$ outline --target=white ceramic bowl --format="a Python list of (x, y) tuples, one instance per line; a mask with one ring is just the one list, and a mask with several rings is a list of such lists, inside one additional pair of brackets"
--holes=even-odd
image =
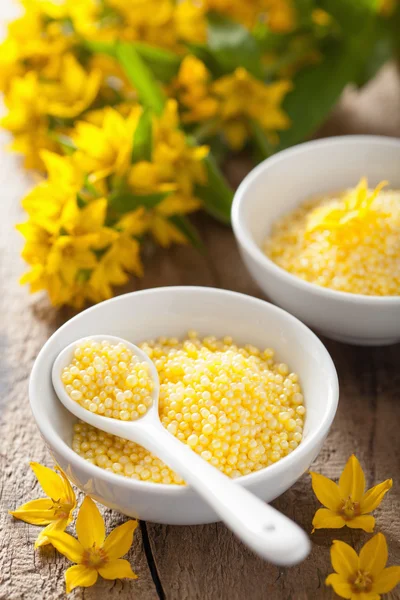
[(52, 365), (57, 355), (65, 346), (82, 337), (101, 333), (119, 336), (136, 343), (159, 336), (185, 336), (189, 329), (196, 329), (201, 335), (232, 336), (240, 343), (250, 343), (260, 347), (274, 347), (279, 359), (286, 362), (299, 375), (304, 392), (307, 411), (303, 441), (295, 451), (270, 467), (239, 479), (240, 483), (265, 500), (271, 501), (291, 486), (306, 470), (318, 454), (335, 415), (338, 399), (338, 385), (336, 371), (328, 352), (320, 341), (306, 326), (284, 311), (264, 301), (240, 294), (211, 288), (193, 287), (167, 287), (137, 292), (117, 297), (80, 313), (56, 331), (43, 347), (34, 365), (30, 381), (29, 392), (32, 411), (40, 431), (54, 458), (77, 486), (103, 504), (134, 517), (167, 524), (194, 524), (212, 522), (218, 520), (215, 514), (194, 491), (182, 486), (149, 483), (133, 480), (105, 471), (81, 458), (70, 447), (73, 423), (77, 420), (60, 404), (53, 390), (51, 380)]
[(233, 228), (242, 257), (254, 279), (270, 299), (328, 337), (350, 343), (365, 345), (380, 345), (394, 343), (400, 340), (400, 296), (386, 297), (375, 297), (335, 291), (302, 280), (279, 267), (265, 256), (261, 248), (275, 221), (310, 197), (355, 186), (362, 176), (368, 176), (369, 186), (375, 186), (379, 181), (388, 180), (391, 188), (400, 189), (400, 140), (376, 136), (345, 136), (309, 142), (278, 153), (260, 164), (243, 180), (235, 195), (232, 211)]

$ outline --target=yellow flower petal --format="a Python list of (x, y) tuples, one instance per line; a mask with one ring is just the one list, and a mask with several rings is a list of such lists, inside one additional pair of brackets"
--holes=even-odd
[(383, 534), (379, 533), (366, 543), (360, 551), (359, 560), (359, 568), (360, 570), (369, 572), (373, 577), (378, 577), (383, 571), (388, 559), (388, 552), (386, 540)]
[(79, 586), (84, 587), (88, 587), (93, 585), (97, 582), (98, 575), (97, 571), (93, 568), (89, 568), (82, 565), (76, 565), (67, 569), (65, 573), (66, 589), (67, 594), (71, 592), (74, 588)]
[(9, 511), (9, 513), (16, 518), (34, 525), (46, 525), (52, 522), (56, 518), (54, 512), (52, 499), (44, 498), (42, 499), (35, 499), (24, 504), (14, 511)]
[(338, 540), (334, 540), (331, 549), (331, 560), (334, 570), (345, 579), (346, 579), (357, 571), (359, 563), (359, 559), (357, 554), (353, 548), (344, 542)]
[(375, 517), (368, 515), (361, 515), (347, 521), (344, 523), (350, 528), (357, 529), (361, 529), (369, 533), (373, 532), (375, 524)]
[(56, 473), (51, 469), (39, 464), (35, 462), (31, 462), (30, 465), (38, 480), (43, 490), (48, 497), (54, 500), (58, 500), (64, 497), (65, 486), (62, 478)]
[(329, 509), (325, 508), (320, 508), (315, 514), (312, 522), (313, 528), (313, 533), (315, 529), (328, 528), (338, 529), (344, 527), (346, 523), (342, 516), (334, 513)]
[(325, 581), (326, 585), (332, 586), (336, 594), (343, 598), (350, 599), (352, 598), (352, 591), (351, 586), (348, 582), (343, 580), (341, 576), (335, 573), (328, 576)]
[(71, 510), (75, 509), (76, 503), (76, 498), (75, 493), (68, 478), (67, 477), (60, 467), (57, 467), (57, 471), (58, 471), (63, 480), (64, 488), (64, 500), (71, 503), (73, 506)]
[(89, 496), (86, 496), (80, 508), (76, 522), (76, 530), (78, 539), (84, 548), (90, 548), (95, 544), (98, 546), (102, 546), (105, 538), (105, 527), (103, 519), (97, 507), (93, 501)]
[(163, 247), (169, 247), (173, 243), (187, 244), (188, 242), (185, 236), (169, 221), (157, 215), (154, 215), (150, 223), (150, 229), (152, 234), (157, 242)]
[(67, 517), (58, 520), (51, 523), (40, 532), (36, 540), (34, 545), (35, 549), (42, 546), (50, 544), (51, 542), (47, 536), (48, 532), (57, 531), (63, 532), (68, 524), (69, 520)]
[(227, 121), (223, 127), (223, 131), (226, 137), (228, 143), (233, 150), (240, 150), (243, 146), (246, 140), (248, 133), (248, 129), (245, 123), (236, 119), (231, 121)]
[(126, 554), (132, 545), (134, 532), (138, 525), (138, 522), (134, 520), (130, 520), (114, 529), (107, 537), (104, 543), (103, 548), (110, 560), (118, 559)]
[(99, 568), (98, 571), (103, 578), (113, 580), (119, 578), (125, 578), (136, 579), (137, 575), (132, 571), (130, 564), (127, 560), (122, 559), (118, 559), (112, 561), (104, 566)]
[(50, 531), (47, 535), (52, 545), (61, 553), (65, 556), (71, 561), (77, 563), (81, 562), (84, 551), (84, 549), (80, 542), (70, 535), (64, 532), (56, 531)]
[(353, 454), (347, 462), (339, 480), (339, 489), (342, 498), (346, 499), (349, 497), (355, 502), (360, 502), (365, 490), (365, 478), (364, 473), (358, 460)]
[(314, 472), (310, 472), (312, 479), (312, 487), (315, 494), (319, 501), (326, 507), (335, 512), (338, 510), (341, 504), (341, 498), (338, 485), (328, 478), (320, 474)]
[(377, 508), (381, 502), (384, 496), (391, 488), (393, 484), (392, 479), (388, 479), (381, 483), (368, 490), (364, 495), (361, 500), (360, 504), (361, 514), (363, 514), (371, 512)]
[(400, 581), (400, 566), (391, 566), (393, 567), (385, 568), (375, 579), (372, 587), (372, 591), (381, 594), (386, 593), (392, 590)]

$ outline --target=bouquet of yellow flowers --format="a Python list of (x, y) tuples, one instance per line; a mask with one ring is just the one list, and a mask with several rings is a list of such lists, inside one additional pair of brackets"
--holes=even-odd
[(38, 170), (46, 177), (22, 200), (29, 219), (18, 227), (26, 241), (22, 256), (31, 267), (21, 281), (29, 283), (32, 291), (47, 290), (53, 305), (69, 304), (78, 307), (111, 297), (114, 287), (125, 283), (131, 274), (142, 274), (141, 245), (146, 237), (167, 248), (172, 243), (202, 243), (187, 215), (202, 208), (223, 222), (229, 223), (232, 192), (218, 166), (228, 153), (247, 149), (257, 161), (312, 134), (328, 113), (347, 83), (364, 84), (398, 48), (400, 9), (397, 0), (175, 0), (23, 0), (24, 14), (9, 25), (7, 38), (0, 47), (0, 84), (8, 111), (1, 124), (14, 135), (13, 148), (24, 156), (25, 167)]

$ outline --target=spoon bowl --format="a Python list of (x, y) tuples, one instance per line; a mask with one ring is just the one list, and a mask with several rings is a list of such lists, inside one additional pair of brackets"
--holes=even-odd
[(148, 364), (149, 370), (154, 386), (152, 392), (152, 404), (148, 409), (145, 416), (159, 422), (158, 410), (159, 388), (159, 378), (157, 370), (153, 362), (146, 353), (137, 346), (130, 342), (119, 337), (108, 335), (94, 335), (77, 340), (64, 348), (59, 354), (53, 363), (52, 372), (52, 383), (58, 397), (67, 410), (81, 420), (92, 426), (125, 439), (129, 439), (131, 428), (135, 421), (124, 421), (93, 413), (86, 409), (77, 402), (70, 398), (61, 379), (62, 370), (71, 363), (76, 346), (85, 341), (106, 341), (114, 345), (116, 345), (122, 342), (140, 361)]
[[(145, 353), (132, 343), (114, 336), (98, 335), (88, 338), (80, 339), (64, 348), (53, 363), (52, 378), (54, 389), (65, 408), (81, 420), (108, 433), (137, 443), (156, 455), (177, 472), (210, 504), (229, 528), (250, 548), (261, 557), (279, 565), (293, 565), (305, 559), (310, 550), (310, 541), (304, 531), (295, 523), (265, 503), (245, 489), (236, 485), (232, 480), (206, 461), (167, 431), (161, 424), (158, 413), (159, 379), (155, 365)], [(77, 344), (89, 340), (97, 341), (105, 340), (115, 345), (121, 342), (137, 357), (148, 364), (154, 385), (152, 392), (153, 404), (144, 415), (135, 420), (124, 421), (93, 413), (80, 405), (69, 396), (61, 379), (62, 369), (70, 364)]]

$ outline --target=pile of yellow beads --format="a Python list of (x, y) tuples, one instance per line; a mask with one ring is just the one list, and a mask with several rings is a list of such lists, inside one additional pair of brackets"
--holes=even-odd
[(277, 222), (273, 228), (272, 234), (265, 242), (264, 251), (277, 265), (306, 281), (335, 290), (359, 294), (378, 296), (400, 295), (400, 191), (381, 191), (381, 185), (374, 191), (368, 190), (366, 180), (362, 180), (358, 186), (348, 192), (307, 202)]
[[(302, 438), (305, 409), (297, 374), (289, 372), (288, 365), (274, 361), (274, 352), (270, 349), (262, 350), (250, 345), (242, 347), (235, 345), (230, 337), (218, 340), (214, 337), (199, 339), (195, 332), (190, 332), (188, 339), (164, 338), (142, 344), (142, 348), (154, 362), (160, 377), (159, 411), (161, 422), (168, 431), (224, 473), (234, 478), (254, 472), (276, 462), (297, 448)], [(102, 432), (80, 422), (75, 427), (72, 447), (80, 455), (100, 467), (135, 479), (164, 483), (183, 483), (182, 479), (147, 451), (134, 443)]]
[(149, 373), (149, 365), (145, 362), (140, 362), (133, 352), (122, 343), (116, 345), (104, 340), (99, 342), (88, 339), (78, 344), (74, 351), (74, 357), (70, 365), (63, 369), (61, 378), (69, 397), (91, 412), (121, 420), (134, 420), (145, 414), (152, 403), (153, 382)]

